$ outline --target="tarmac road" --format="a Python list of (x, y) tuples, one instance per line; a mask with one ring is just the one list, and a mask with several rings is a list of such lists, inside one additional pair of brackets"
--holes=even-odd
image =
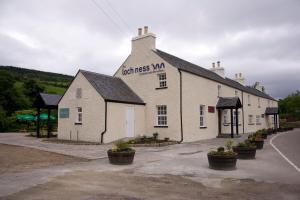
[(300, 129), (295, 129), (292, 131), (281, 133), (275, 138), (272, 141), (276, 148), (280, 150), (282, 154), (283, 154), (295, 165), (299, 168), (300, 168)]

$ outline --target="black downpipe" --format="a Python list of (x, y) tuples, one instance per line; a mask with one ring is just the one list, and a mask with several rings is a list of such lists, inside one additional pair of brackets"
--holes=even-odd
[(181, 140), (177, 142), (179, 143), (182, 143), (183, 141), (183, 127), (182, 112), (182, 74), (181, 70), (179, 70), (180, 78), (180, 117), (181, 133)]
[(107, 128), (107, 101), (105, 101), (105, 126), (104, 130), (101, 134), (101, 144), (103, 144), (103, 139), (105, 132), (106, 134)]

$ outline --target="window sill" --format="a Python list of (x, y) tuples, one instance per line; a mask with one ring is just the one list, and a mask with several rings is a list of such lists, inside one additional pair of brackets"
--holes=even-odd
[(253, 123), (249, 123), (251, 124), (247, 124), (250, 125), (256, 125)]
[(202, 127), (199, 128), (201, 129), (206, 129), (208, 127), (204, 126)]
[(169, 87), (165, 86), (167, 87), (162, 87), (154, 88), (157, 90), (163, 89), (167, 89)]
[(256, 125), (261, 125), (261, 123), (256, 123)]
[(82, 123), (80, 122), (76, 122), (73, 124), (78, 125), (82, 125)]
[(154, 128), (168, 128), (168, 126), (154, 126)]
[(231, 124), (229, 123), (223, 123), (223, 126), (229, 126)]

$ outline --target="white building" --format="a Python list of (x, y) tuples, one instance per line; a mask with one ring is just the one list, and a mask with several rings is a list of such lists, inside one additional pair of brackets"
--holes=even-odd
[(157, 49), (155, 44), (156, 36), (148, 31), (148, 27), (145, 27), (143, 32), (140, 28), (137, 37), (132, 38), (132, 48), (131, 53), (113, 76), (109, 76), (96, 73), (79, 70), (70, 86), (65, 93), (59, 103), (58, 139), (78, 140), (108, 143), (123, 138), (134, 137), (142, 135), (147, 135), (151, 136), (154, 132), (158, 132), (161, 139), (167, 137), (174, 140), (187, 142), (216, 137), (224, 134), (253, 132), (259, 129), (273, 127), (277, 117), (277, 101), (265, 93), (262, 86), (257, 82), (254, 87), (245, 86), (245, 80), (240, 72), (233, 80), (225, 77), (224, 69), (219, 62), (209, 70)]

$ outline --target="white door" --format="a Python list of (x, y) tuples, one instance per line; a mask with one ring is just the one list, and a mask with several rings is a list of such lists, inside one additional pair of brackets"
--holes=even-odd
[(127, 107), (126, 112), (126, 137), (134, 137), (134, 107)]

